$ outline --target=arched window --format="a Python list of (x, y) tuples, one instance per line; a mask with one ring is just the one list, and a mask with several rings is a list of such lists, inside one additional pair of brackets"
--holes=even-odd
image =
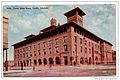
[(55, 61), (56, 59), (56, 64), (60, 64), (60, 59), (61, 58), (57, 57), (56, 57)]
[(34, 60), (34, 65), (37, 65), (37, 60)]
[(38, 59), (39, 65), (43, 64), (42, 63), (41, 59)]
[(80, 63), (83, 64), (84, 64), (84, 61), (82, 56), (80, 59)]
[(85, 58), (85, 63), (88, 63), (88, 58)]
[(45, 57), (43, 61), (44, 63), (45, 66), (47, 63), (47, 61)]
[(51, 58), (49, 58), (49, 64), (53, 64), (53, 59)]
[(92, 60), (91, 62), (91, 57), (89, 57), (89, 64), (91, 64)]

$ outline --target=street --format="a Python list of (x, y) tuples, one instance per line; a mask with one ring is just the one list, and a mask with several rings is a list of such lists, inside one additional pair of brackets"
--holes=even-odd
[(23, 70), (10, 70), (6, 72), (4, 70), (4, 76), (7, 77), (47, 77), (52, 76), (52, 77), (56, 76), (61, 77), (73, 77), (77, 76), (75, 77), (84, 76), (115, 76), (116, 74), (116, 72), (115, 65), (84, 65), (80, 66), (59, 66), (45, 67), (41, 66), (43, 67), (36, 67), (34, 72), (32, 68), (28, 68), (27, 70), (27, 68)]

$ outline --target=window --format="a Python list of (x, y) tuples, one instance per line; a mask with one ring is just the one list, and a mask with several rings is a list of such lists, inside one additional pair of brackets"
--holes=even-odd
[(80, 63), (83, 64), (84, 64), (84, 60), (82, 56), (80, 59)]
[(59, 49), (60, 48), (56, 47), (56, 53), (59, 53)]
[(46, 50), (44, 49), (43, 48), (44, 54), (46, 54)]
[(85, 48), (85, 53), (87, 53), (87, 48)]
[(64, 45), (64, 51), (67, 51), (67, 45)]
[(32, 53), (30, 51), (30, 55), (32, 58)]
[(34, 45), (34, 49), (36, 49), (36, 45)]
[(53, 59), (51, 58), (49, 58), (49, 64), (53, 64)]
[(40, 51), (41, 50), (38, 50), (39, 56), (41, 54)]
[(75, 52), (77, 52), (77, 45), (75, 45)]
[(34, 60), (34, 64), (37, 65), (37, 60)]
[(52, 48), (49, 48), (49, 52), (51, 55), (52, 51)]
[(89, 49), (89, 54), (91, 54), (91, 49)]
[(47, 61), (45, 57), (43, 61), (44, 63), (45, 66), (47, 63)]
[(60, 64), (60, 59), (61, 58), (57, 57), (56, 57), (55, 61), (56, 59), (56, 64)]
[(75, 42), (77, 42), (77, 37), (75, 35), (74, 38)]
[(67, 41), (67, 36), (64, 36), (64, 43), (68, 42)]
[(22, 49), (20, 49), (21, 54), (22, 53)]
[(38, 48), (40, 48), (40, 43), (38, 43)]
[(43, 64), (42, 63), (41, 59), (38, 59), (39, 65)]
[(18, 53), (19, 55), (19, 51), (18, 49)]
[(91, 45), (89, 41), (89, 43), (89, 48)]
[(28, 53), (26, 53), (26, 54), (28, 58)]
[(32, 49), (30, 45), (30, 51)]
[(45, 42), (43, 42), (43, 46), (45, 47)]
[(34, 56), (36, 56), (36, 51), (34, 51)]
[(52, 42), (51, 44), (51, 39), (48, 43), (48, 46), (51, 46)]
[(55, 44), (58, 45), (58, 39), (55, 39)]
[(80, 49), (81, 47), (80, 51), (81, 50), (82, 53), (82, 47), (81, 45)]
[(80, 44), (82, 44), (82, 38), (80, 38)]

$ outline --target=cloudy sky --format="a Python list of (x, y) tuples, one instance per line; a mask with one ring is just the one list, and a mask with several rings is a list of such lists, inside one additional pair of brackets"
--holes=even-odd
[[(7, 5), (8, 6), (3, 6), (3, 15), (8, 17), (9, 19), (9, 41), (9, 59), (13, 59), (13, 48), (11, 45), (13, 44), (21, 41), (24, 40), (24, 37), (30, 34), (38, 34), (41, 29), (45, 28), (50, 26), (50, 19), (52, 18), (56, 18), (58, 23), (62, 24), (67, 22), (66, 18), (64, 15), (64, 13), (74, 8), (75, 6), (81, 8), (86, 14), (84, 17), (84, 28), (85, 28), (103, 39), (104, 39), (112, 43), (113, 45), (113, 47), (114, 51), (116, 47), (115, 46), (116, 42), (115, 38), (116, 32), (116, 6), (113, 4), (97, 4), (95, 5), (89, 4), (83, 5), (83, 4), (81, 5), (74, 5), (76, 6), (70, 5), (48, 5), (42, 6), (44, 5), (33, 6), (21, 5), (23, 6), (17, 5), (18, 6), (12, 5), (13, 6)], [(32, 8), (30, 9), (19, 9), (21, 8)], [(42, 8), (40, 9), (32, 9), (34, 8)], [(20, 8), (18, 9), (12, 9), (14, 8)]]

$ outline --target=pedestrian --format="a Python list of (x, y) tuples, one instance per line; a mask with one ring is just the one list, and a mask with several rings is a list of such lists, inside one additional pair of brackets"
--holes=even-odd
[(35, 66), (33, 66), (33, 71), (35, 71)]

